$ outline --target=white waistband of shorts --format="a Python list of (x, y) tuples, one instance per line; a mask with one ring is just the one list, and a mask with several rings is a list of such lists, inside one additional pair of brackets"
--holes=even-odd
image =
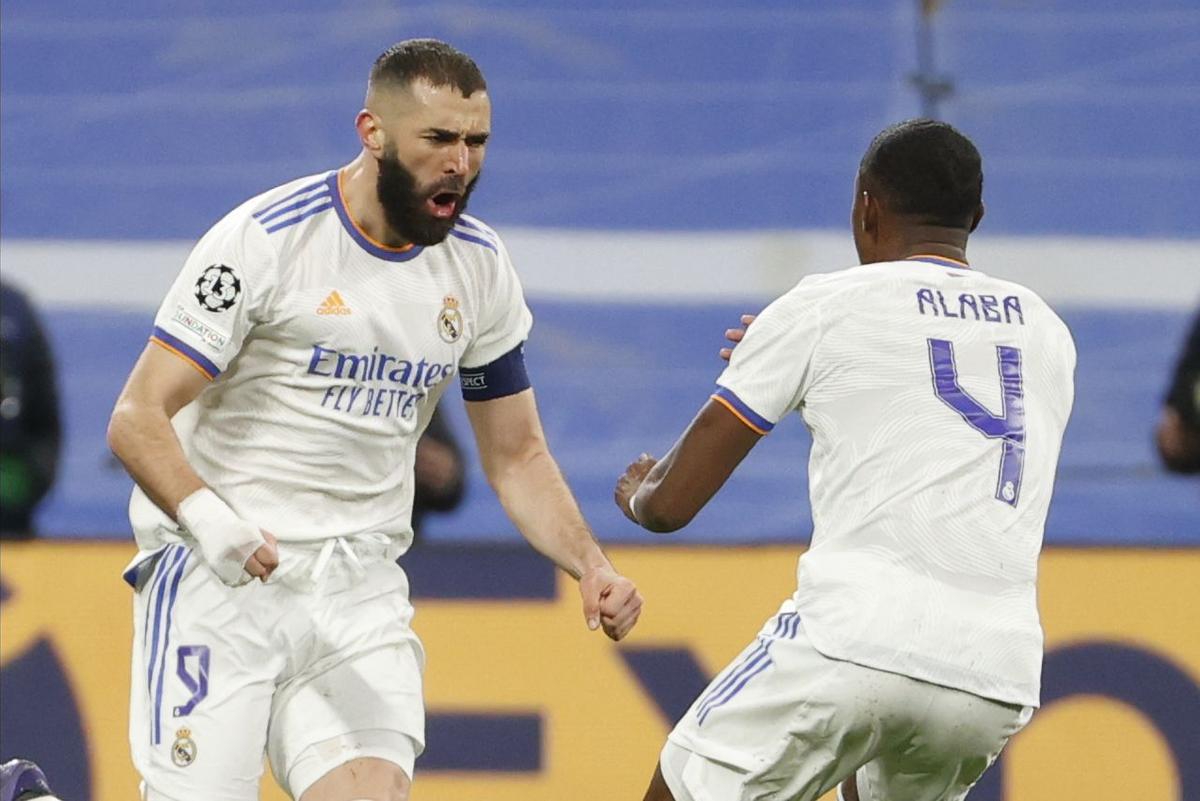
[(365, 576), (368, 566), (381, 561), (391, 561), (396, 559), (401, 549), (395, 538), (381, 533), (370, 532), (355, 535), (334, 537), (319, 541), (305, 542), (279, 542), (279, 566), (273, 573), (268, 583), (280, 582), (298, 589), (316, 587), (322, 576), (331, 571), (338, 573), (348, 571), (356, 577)]

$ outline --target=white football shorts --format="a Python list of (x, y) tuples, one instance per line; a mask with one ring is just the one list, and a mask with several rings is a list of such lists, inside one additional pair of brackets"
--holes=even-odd
[(826, 657), (811, 646), (791, 599), (766, 624), (752, 644), (713, 680), (670, 734), (659, 764), (676, 801), (814, 801), (854, 773), (861, 801), (952, 801), (963, 797), (997, 757), (1009, 738), (1027, 724), (1034, 709), (1001, 703), (958, 690)]
[(171, 544), (142, 566), (135, 593), (130, 726), (131, 749), (146, 801), (257, 801), (265, 752), (278, 783), (295, 799), (327, 772), (357, 757), (376, 757), (397, 763), (411, 779), (414, 760), (424, 748), (423, 649), (410, 626), (413, 613), (405, 571), (380, 552), (363, 561), (351, 554), (323, 554), (317, 578), (289, 581), (284, 570), (293, 554), (282, 548), (280, 567), (267, 585), (256, 580), (234, 589), (222, 584), (187, 546)]

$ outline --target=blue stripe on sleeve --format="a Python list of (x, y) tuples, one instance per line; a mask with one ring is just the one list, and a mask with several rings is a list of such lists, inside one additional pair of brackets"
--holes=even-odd
[(457, 225), (472, 229), (481, 236), (486, 238), (490, 241), (496, 241), (497, 237), (495, 233), (487, 229), (480, 224), (465, 216), (461, 216), (457, 221)]
[(257, 212), (253, 213), (252, 217), (258, 219), (268, 212), (289, 200), (311, 191), (326, 184), (327, 178), (323, 177), (316, 182), (301, 188), (286, 196), (270, 204)]
[(498, 253), (498, 249), (496, 245), (480, 236), (473, 235), (456, 228), (451, 230), (450, 235), (462, 240), (478, 244), (494, 252)]
[[(310, 217), (334, 207), (335, 206), (331, 198), (329, 201), (308, 209), (297, 216), (289, 217), (268, 227), (265, 228), (265, 232), (269, 234), (296, 224)], [(321, 199), (327, 197), (326, 195), (320, 195)]]
[(194, 348), (158, 326), (154, 326), (152, 336), (179, 352), (179, 354), (192, 361), (213, 379), (222, 371), (210, 360)]
[(756, 412), (739, 398), (733, 391), (719, 385), (714, 394), (728, 403), (749, 422), (765, 432), (771, 431), (775, 425), (764, 417)]
[(322, 191), (313, 194), (293, 203), (277, 208), (259, 218), (258, 221), (264, 225), (269, 222), (290, 212), (296, 211), (305, 207), (316, 201), (332, 197), (331, 193), (327, 188)]

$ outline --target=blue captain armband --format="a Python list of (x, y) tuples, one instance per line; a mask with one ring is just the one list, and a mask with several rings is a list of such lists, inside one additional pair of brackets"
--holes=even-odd
[(462, 395), (465, 401), (484, 401), (513, 395), (531, 387), (525, 364), (523, 352), (524, 342), (488, 364), (476, 367), (461, 367), (459, 375)]

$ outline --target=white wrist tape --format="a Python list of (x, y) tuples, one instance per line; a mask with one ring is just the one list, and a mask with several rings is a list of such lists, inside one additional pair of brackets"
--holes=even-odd
[(265, 541), (258, 527), (242, 519), (209, 488), (203, 488), (188, 496), (178, 507), (177, 520), (194, 538), (204, 559), (222, 582), (230, 586), (238, 586), (253, 579), (244, 569), (245, 562)]
[(641, 523), (641, 519), (636, 506), (637, 493), (636, 492), (629, 498), (629, 505), (630, 511), (635, 521), (640, 525)]

